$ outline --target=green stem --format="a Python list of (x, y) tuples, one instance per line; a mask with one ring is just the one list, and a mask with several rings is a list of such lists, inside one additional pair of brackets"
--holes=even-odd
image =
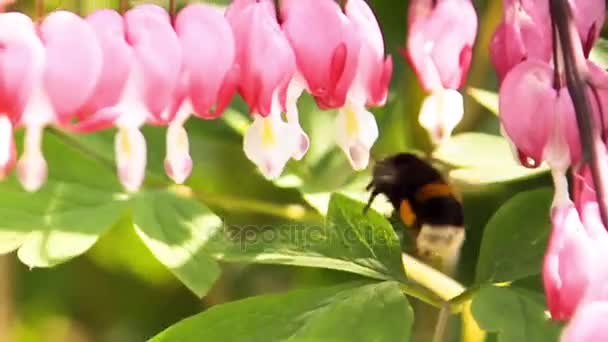
[(465, 291), (465, 287), (451, 278), (431, 267), (411, 256), (405, 253), (402, 253), (402, 261), (408, 278), (416, 282), (439, 296), (444, 301), (449, 301), (463, 293)]

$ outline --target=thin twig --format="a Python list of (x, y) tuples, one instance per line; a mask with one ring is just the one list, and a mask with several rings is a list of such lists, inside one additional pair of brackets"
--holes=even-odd
[(450, 307), (448, 303), (445, 303), (440, 310), (432, 340), (434, 342), (443, 342), (445, 334), (450, 313)]
[(587, 87), (587, 71), (585, 61), (581, 60), (582, 51), (578, 52), (574, 49), (581, 48), (576, 42), (579, 38), (572, 18), (572, 14), (567, 0), (550, 0), (550, 10), (553, 24), (557, 30), (565, 70), (567, 87), (575, 108), (577, 124), (580, 134), (583, 157), (583, 162), (589, 163), (595, 187), (600, 214), (604, 226), (608, 227), (608, 179), (608, 159), (606, 155), (606, 148), (602, 138), (601, 128), (595, 123), (595, 119), (592, 113), (592, 108), (586, 91)]

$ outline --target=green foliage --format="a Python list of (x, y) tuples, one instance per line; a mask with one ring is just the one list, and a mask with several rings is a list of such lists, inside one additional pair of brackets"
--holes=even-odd
[(398, 341), (409, 341), (410, 331), (413, 321), (413, 313), (406, 299), (401, 293), (397, 284), (393, 282), (368, 283), (356, 282), (331, 287), (297, 290), (284, 294), (255, 297), (214, 307), (201, 314), (182, 321), (153, 338), (150, 342), (230, 341), (240, 342), (257, 341), (270, 342), (277, 341), (367, 341), (389, 342)]
[(479, 260), (477, 266), (477, 282), (502, 282), (516, 280), (539, 273), (550, 230), (549, 211), (553, 194), (551, 190), (547, 188), (519, 193), (503, 205), (490, 220), (486, 226), (480, 250)]
[(543, 166), (535, 169), (529, 169), (517, 164), (513, 157), (509, 144), (503, 137), (481, 133), (463, 133), (455, 136), (437, 148), (433, 154), (433, 157), (453, 167), (449, 174), (450, 178), (458, 182), (471, 185), (483, 185), (521, 180), (547, 172), (548, 168)]
[(479, 88), (469, 87), (467, 93), (476, 101), (484, 107), (490, 112), (495, 115), (499, 115), (499, 98), (497, 93)]
[(80, 185), (61, 182), (50, 182), (43, 190), (34, 194), (28, 194), (8, 183), (3, 183), (0, 199), (0, 253), (7, 253), (19, 248), (18, 254), (21, 261), (30, 267), (50, 267), (69, 259), (82, 254), (94, 244), (100, 234), (117, 221), (124, 213), (126, 208), (124, 198), (117, 194), (98, 190)]
[(481, 289), (474, 297), (472, 307), (472, 312), (479, 325), (485, 330), (498, 333), (498, 342), (518, 342), (522, 341), (531, 342), (553, 342), (558, 340), (559, 332), (559, 326), (549, 320), (545, 312), (545, 304), (542, 295), (527, 290), (510, 287), (497, 287), (489, 286)]
[(133, 223), (136, 231), (142, 240), (156, 257), (163, 264), (176, 275), (178, 279), (201, 298), (213, 284), (219, 275), (220, 271), (218, 264), (205, 252), (204, 246), (216, 234), (222, 232), (222, 220), (196, 201), (180, 197), (168, 191), (145, 191), (134, 198)]
[(214, 252), (219, 259), (227, 261), (253, 262), (328, 268), (350, 272), (377, 279), (404, 279), (403, 268), (400, 259), (400, 246), (399, 241), (392, 227), (385, 218), (371, 210), (366, 214), (363, 213), (363, 204), (336, 193), (330, 201), (326, 224), (299, 224), (289, 223), (268, 227), (245, 226), (239, 227), (229, 227), (230, 233), (218, 235), (221, 240), (216, 243)]

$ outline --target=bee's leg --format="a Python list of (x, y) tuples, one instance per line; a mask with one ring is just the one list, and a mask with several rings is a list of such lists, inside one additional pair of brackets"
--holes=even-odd
[(363, 210), (364, 215), (368, 211), (377, 195), (379, 195), (379, 193), (378, 191), (374, 189), (371, 194), (369, 199), (366, 205)]

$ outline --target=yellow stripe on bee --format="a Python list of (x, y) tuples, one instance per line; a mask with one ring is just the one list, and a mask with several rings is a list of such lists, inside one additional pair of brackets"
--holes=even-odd
[(416, 217), (416, 216), (408, 200), (402, 200), (400, 206), (399, 211), (401, 220), (407, 225), (410, 226), (414, 224)]
[(417, 202), (421, 203), (427, 201), (428, 199), (440, 197), (449, 197), (454, 195), (451, 186), (445, 183), (430, 183), (423, 186), (416, 192), (415, 197)]

